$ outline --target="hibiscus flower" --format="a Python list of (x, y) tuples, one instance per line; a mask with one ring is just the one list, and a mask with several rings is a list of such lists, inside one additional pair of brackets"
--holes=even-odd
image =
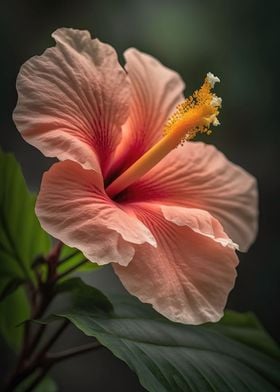
[(211, 91), (218, 78), (209, 73), (200, 89), (186, 100), (183, 95), (184, 83), (177, 73), (165, 67), (154, 58), (135, 49), (128, 49), (124, 55), (126, 62), (124, 69), (119, 63), (115, 50), (110, 46), (90, 37), (89, 32), (63, 28), (52, 34), (57, 46), (48, 49), (40, 56), (33, 57), (22, 66), (17, 81), (18, 103), (14, 113), (14, 120), (24, 139), (49, 157), (57, 157), (58, 161), (44, 175), (35, 210), (43, 229), (70, 246), (80, 249), (88, 259), (101, 265), (112, 263), (114, 270), (128, 291), (144, 302), (152, 304), (157, 311), (173, 321), (192, 324), (220, 320), (228, 295), (234, 284), (238, 260), (235, 249), (247, 250), (256, 236), (257, 196), (255, 179), (241, 168), (228, 161), (224, 155), (211, 145), (190, 141), (198, 132), (209, 132), (209, 126), (219, 124), (217, 117), (222, 100)]

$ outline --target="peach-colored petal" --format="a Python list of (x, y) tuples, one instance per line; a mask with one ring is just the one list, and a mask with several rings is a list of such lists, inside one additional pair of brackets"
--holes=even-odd
[[(238, 260), (233, 248), (218, 240), (222, 235), (226, 242), (227, 237), (215, 219), (200, 214), (196, 215), (197, 222), (189, 218), (190, 211), (180, 208), (181, 218), (175, 223), (165, 218), (157, 205), (140, 203), (133, 206), (135, 212), (138, 217), (151, 231), (156, 239), (158, 247), (154, 249), (149, 245), (144, 244), (137, 246), (135, 256), (128, 266), (124, 268), (118, 265), (114, 265), (114, 269), (129, 292), (135, 295), (143, 302), (151, 303), (156, 310), (171, 320), (189, 324), (198, 324), (210, 321), (214, 322), (219, 320), (222, 316), (228, 295), (234, 284)], [(174, 216), (174, 211), (168, 211), (169, 207), (165, 206), (165, 215)], [(211, 224), (211, 239), (207, 234)]]
[(163, 127), (169, 115), (175, 108), (176, 104), (184, 99), (182, 92), (185, 87), (184, 83), (178, 74), (164, 66), (154, 58), (133, 48), (129, 48), (124, 54), (126, 61), (126, 67), (131, 84), (131, 93), (130, 112), (129, 117), (123, 128), (123, 138), (117, 150), (116, 157), (120, 161), (116, 163), (116, 167), (121, 165), (123, 169), (127, 167), (137, 159), (162, 137)]
[(163, 204), (196, 208), (207, 211), (219, 220), (225, 231), (234, 242), (238, 244), (241, 250), (246, 251), (255, 238), (257, 230), (257, 188), (255, 178), (238, 166), (232, 163), (220, 152), (213, 146), (198, 142), (188, 142), (173, 151), (140, 180), (125, 191), (124, 198), (130, 201), (157, 201)]
[(213, 217), (206, 211), (194, 208), (188, 208), (173, 206), (166, 206), (162, 205), (161, 209), (165, 219), (179, 226), (187, 226), (195, 232), (205, 236), (219, 243), (224, 246), (227, 246), (233, 249), (238, 249), (238, 245), (236, 244), (227, 236), (218, 220)]
[(81, 250), (88, 259), (101, 265), (112, 262), (127, 265), (133, 257), (135, 244), (142, 244), (146, 242), (156, 247), (155, 239), (148, 228), (134, 217), (129, 215), (107, 197), (104, 191), (102, 177), (95, 170), (86, 170), (75, 162), (66, 160), (53, 165), (49, 171), (44, 174), (41, 187), (36, 206), (36, 212), (42, 226), (46, 231), (66, 244)]
[(129, 83), (125, 72), (119, 64), (115, 50), (110, 46), (96, 39), (92, 40), (89, 32), (63, 28), (56, 31), (52, 35), (56, 42), (56, 46), (48, 49), (40, 56), (36, 56), (27, 61), (21, 68), (17, 81), (18, 103), (14, 113), (14, 120), (23, 137), (30, 143), (42, 151), (46, 156), (57, 157), (61, 160), (70, 159), (78, 162), (86, 167), (98, 169), (100, 164), (104, 170), (121, 137), (121, 126), (127, 118), (129, 102)]

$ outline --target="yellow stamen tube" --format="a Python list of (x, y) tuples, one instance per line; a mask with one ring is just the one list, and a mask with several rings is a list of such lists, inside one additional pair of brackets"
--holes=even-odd
[(106, 192), (111, 199), (118, 194), (149, 171), (171, 151), (184, 141), (192, 139), (198, 132), (209, 132), (209, 126), (218, 124), (217, 117), (219, 108), (221, 104), (221, 99), (217, 97), (210, 91), (214, 84), (213, 81), (214, 75), (208, 74), (202, 87), (189, 98), (178, 106), (176, 111), (168, 120), (164, 128), (164, 137), (150, 149), (107, 187)]

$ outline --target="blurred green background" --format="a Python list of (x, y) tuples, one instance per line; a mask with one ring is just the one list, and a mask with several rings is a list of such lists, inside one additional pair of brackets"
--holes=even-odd
[[(20, 65), (30, 57), (53, 45), (50, 35), (58, 27), (74, 27), (88, 30), (95, 36), (115, 47), (123, 63), (122, 52), (132, 46), (151, 54), (181, 74), (187, 85), (186, 96), (200, 85), (206, 73), (210, 71), (219, 76), (222, 82), (216, 91), (224, 100), (221, 119), (222, 124), (206, 142), (215, 144), (232, 160), (245, 168), (258, 178), (260, 193), (260, 231), (256, 242), (248, 253), (240, 256), (241, 262), (236, 286), (230, 297), (228, 307), (242, 311), (253, 310), (271, 334), (279, 341), (280, 319), (279, 301), (280, 287), (280, 266), (278, 254), (280, 213), (279, 172), (279, 96), (278, 92), (279, 78), (279, 25), (280, 1), (264, 1), (242, 0), (229, 1), (215, 0), (141, 0), (104, 0), (99, 2), (91, 0), (71, 2), (59, 0), (10, 0), (1, 2), (0, 26), (1, 42), (0, 83), (0, 138), (2, 147), (15, 153), (23, 168), (25, 176), (31, 188), (38, 190), (42, 173), (52, 162), (22, 140), (13, 124), (11, 116), (16, 102), (15, 81)], [(76, 362), (72, 361), (58, 367), (54, 372), (62, 391), (75, 391), (82, 387), (83, 391), (109, 391), (114, 385), (114, 390), (141, 391), (136, 378), (125, 366), (107, 351), (89, 354)], [(112, 292), (121, 290), (121, 286), (108, 267), (89, 278), (97, 287)], [(78, 338), (73, 331), (68, 337), (68, 343)], [(4, 366), (4, 361), (1, 357), (0, 365)]]

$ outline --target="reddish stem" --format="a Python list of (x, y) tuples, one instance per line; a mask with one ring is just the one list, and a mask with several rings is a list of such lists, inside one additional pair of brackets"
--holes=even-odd
[[(24, 327), (24, 336), (22, 348), (16, 368), (10, 377), (6, 392), (12, 392), (17, 385), (37, 370), (40, 372), (26, 391), (30, 391), (39, 384), (51, 367), (57, 362), (99, 347), (99, 343), (96, 343), (78, 348), (68, 350), (64, 352), (55, 354), (48, 354), (48, 351), (65, 329), (69, 322), (68, 320), (64, 321), (61, 325), (50, 338), (41, 349), (37, 355), (32, 356), (41, 339), (46, 329), (46, 324), (40, 325), (35, 335), (31, 338), (30, 334), (31, 320), (26, 320)], [(74, 271), (82, 265), (87, 262), (86, 258), (60, 275), (57, 274), (57, 267), (59, 263), (59, 258), (63, 244), (59, 241), (53, 248), (48, 256), (42, 260), (47, 266), (48, 270), (46, 280), (43, 281), (39, 270), (37, 271), (38, 265), (34, 264), (34, 268), (37, 279), (37, 288), (31, 282), (28, 287), (30, 291), (30, 298), (32, 310), (31, 313), (31, 319), (38, 319), (43, 316), (55, 295), (55, 286), (57, 281)], [(64, 258), (62, 262), (69, 260), (74, 254), (69, 257)]]

